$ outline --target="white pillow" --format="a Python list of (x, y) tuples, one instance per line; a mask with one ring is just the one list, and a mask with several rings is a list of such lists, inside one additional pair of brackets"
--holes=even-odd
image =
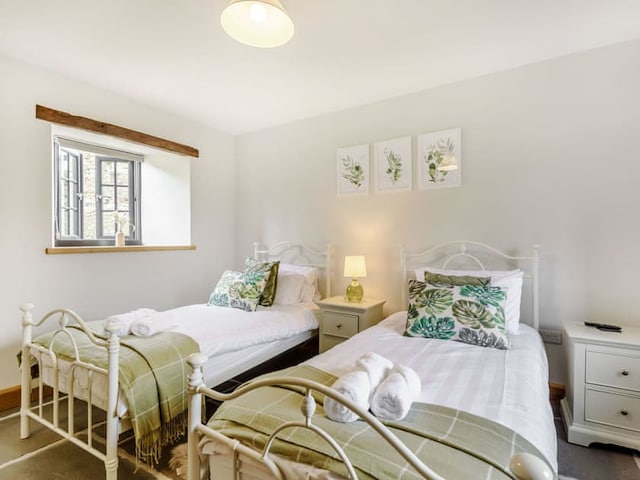
[(465, 276), (465, 275), (491, 277), (491, 285), (505, 289), (507, 298), (505, 304), (506, 332), (510, 334), (518, 334), (519, 330), (519, 325), (521, 298), (523, 279), (523, 272), (519, 269), (505, 271), (477, 270), (448, 270), (429, 267), (424, 268), (419, 268), (415, 270), (417, 280), (424, 281), (424, 275), (425, 271), (446, 275), (450, 275)]
[(305, 279), (303, 275), (295, 273), (279, 271), (277, 278), (277, 286), (274, 304), (285, 305), (295, 304), (301, 302), (303, 288), (305, 284)]
[(313, 301), (318, 295), (317, 281), (318, 275), (317, 268), (308, 266), (280, 263), (279, 272), (296, 273), (304, 276), (305, 281), (300, 301), (305, 303)]

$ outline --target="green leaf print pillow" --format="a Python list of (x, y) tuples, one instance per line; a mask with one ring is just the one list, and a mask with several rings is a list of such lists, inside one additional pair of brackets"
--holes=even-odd
[(405, 335), (416, 337), (434, 338), (444, 340), (454, 340), (478, 346), (504, 349), (508, 349), (508, 338), (505, 332), (504, 304), (506, 300), (505, 289), (488, 285), (452, 285), (440, 284), (434, 285), (416, 280), (409, 280), (409, 300), (407, 324)]
[(222, 306), (236, 308), (250, 312), (255, 311), (267, 281), (268, 275), (259, 275), (252, 273), (248, 275), (244, 272), (238, 272), (227, 270), (223, 274), (209, 298), (208, 305)]
[(259, 301), (259, 305), (264, 306), (271, 306), (273, 305), (276, 293), (278, 272), (279, 268), (279, 261), (269, 262), (262, 262), (248, 257), (245, 261), (245, 274), (268, 275), (265, 287)]

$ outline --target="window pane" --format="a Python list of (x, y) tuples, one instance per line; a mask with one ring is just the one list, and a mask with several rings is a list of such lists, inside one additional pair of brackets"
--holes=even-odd
[(82, 237), (85, 239), (97, 239), (97, 207), (96, 202), (98, 201), (96, 197), (96, 163), (94, 154), (87, 154), (83, 156), (83, 193), (82, 208), (83, 216), (83, 228)]
[(103, 230), (103, 236), (115, 236), (115, 220), (113, 212), (102, 212)]
[(119, 211), (123, 211), (128, 212), (129, 208), (129, 190), (128, 186), (124, 187), (117, 187), (117, 206)]
[(115, 196), (114, 187), (110, 186), (104, 186), (103, 184), (102, 191), (102, 209), (106, 211), (108, 210), (112, 211), (115, 210)]
[(114, 161), (101, 161), (102, 171), (102, 178), (101, 180), (103, 185), (114, 185)]
[(69, 236), (69, 225), (67, 211), (65, 210), (61, 210), (59, 218), (60, 224), (60, 235), (64, 237)]
[(60, 183), (60, 206), (63, 208), (68, 208), (69, 206), (69, 182), (64, 180), (63, 179)]
[(117, 170), (117, 185), (122, 186), (129, 186), (129, 162), (117, 162), (116, 166)]
[(75, 232), (75, 228), (77, 217), (77, 212), (74, 210), (69, 210), (69, 219), (68, 232), (68, 236), (77, 236), (77, 232)]

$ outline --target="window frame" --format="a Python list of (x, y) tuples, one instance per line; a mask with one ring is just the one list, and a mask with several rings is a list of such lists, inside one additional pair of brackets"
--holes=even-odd
[[(129, 231), (125, 231), (125, 245), (142, 245), (141, 236), (141, 166), (144, 156), (133, 154), (98, 145), (60, 137), (54, 137), (53, 144), (54, 153), (53, 157), (54, 223), (53, 241), (55, 247), (82, 246), (113, 246), (115, 242), (115, 235), (104, 235), (103, 215), (105, 212), (102, 199), (98, 200), (98, 195), (102, 196), (102, 162), (114, 162), (114, 206), (114, 210), (106, 211), (118, 211), (117, 186), (116, 168), (118, 163), (127, 163), (129, 171), (128, 193), (129, 197)], [(84, 230), (84, 159), (82, 152), (88, 152), (93, 154), (95, 158), (96, 212), (96, 238), (83, 238)], [(71, 156), (77, 156), (75, 168), (76, 174), (75, 182), (78, 186), (74, 196), (68, 195), (70, 205), (66, 207), (60, 205), (61, 195), (60, 154), (63, 149)], [(77, 235), (62, 236), (60, 220), (62, 208), (77, 212), (72, 231)], [(75, 144), (79, 147), (62, 145), (60, 140), (67, 144)]]

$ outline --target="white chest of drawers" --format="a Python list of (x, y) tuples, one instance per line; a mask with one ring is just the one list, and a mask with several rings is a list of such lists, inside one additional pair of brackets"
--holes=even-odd
[(569, 442), (586, 446), (594, 442), (615, 444), (640, 450), (640, 328), (623, 327), (623, 332), (605, 332), (579, 324), (565, 326), (568, 343), (569, 384), (567, 385), (566, 396), (561, 402), (563, 420)]

